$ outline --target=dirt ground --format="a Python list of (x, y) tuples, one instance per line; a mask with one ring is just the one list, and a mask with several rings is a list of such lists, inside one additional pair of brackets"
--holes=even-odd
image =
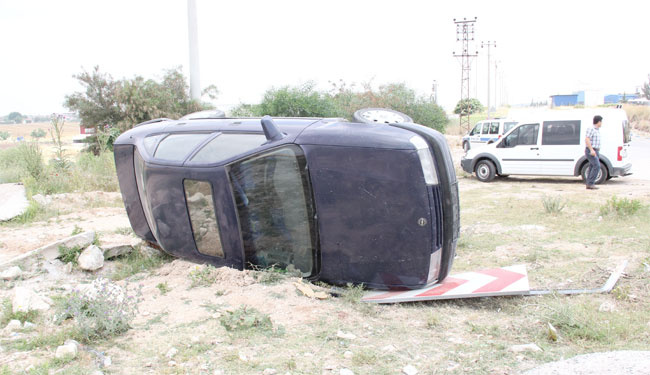
[[(15, 147), (18, 143), (17, 138), (22, 137), (27, 141), (33, 140), (31, 134), (34, 130), (41, 129), (46, 132), (46, 135), (38, 140), (42, 150), (46, 161), (54, 155), (54, 145), (49, 130), (51, 127), (51, 123), (44, 123), (16, 124), (12, 125), (6, 124), (0, 124), (0, 132), (8, 132), (11, 136), (4, 141), (0, 139), (0, 150)], [(81, 143), (73, 143), (74, 138), (80, 136), (80, 128), (78, 122), (65, 122), (63, 126), (62, 141), (65, 145), (64, 150), (74, 153), (79, 152), (85, 145)]]
[[(503, 298), (396, 305), (366, 305), (346, 296), (354, 291), (347, 290), (340, 298), (316, 299), (307, 297), (294, 286), (299, 279), (283, 276), (277, 281), (265, 280), (274, 274), (224, 268), (211, 271), (211, 285), (193, 286), (193, 276), (206, 268), (181, 260), (173, 260), (156, 269), (140, 273), (118, 282), (121, 286), (141, 287), (142, 300), (131, 330), (116, 338), (88, 344), (75, 360), (61, 363), (52, 360), (56, 345), (31, 346), (27, 351), (12, 347), (11, 340), (30, 340), (63, 329), (52, 324), (48, 312), (38, 323), (36, 331), (22, 334), (21, 338), (0, 340), (0, 366), (6, 365), (10, 373), (22, 374), (31, 365), (50, 366), (51, 373), (89, 374), (99, 368), (92, 349), (112, 358), (112, 363), (100, 370), (106, 374), (347, 374), (409, 374), (412, 366), (420, 374), (517, 374), (543, 363), (605, 348), (623, 348), (646, 349), (650, 338), (650, 319), (647, 314), (637, 317), (641, 333), (634, 335), (612, 333), (617, 339), (592, 342), (573, 338), (561, 330), (558, 343), (546, 339), (548, 317), (565, 305), (558, 296), (531, 299)], [(505, 264), (522, 259), (530, 265), (532, 287), (573, 286), (581, 280), (591, 287), (597, 286), (608, 273), (612, 262), (602, 252), (608, 241), (583, 243), (566, 236), (551, 222), (532, 225), (523, 219), (544, 196), (553, 194), (580, 199), (586, 194), (583, 183), (574, 178), (510, 177), (493, 184), (482, 184), (458, 168), (463, 226), (461, 237), (482, 239), (503, 236), (489, 245), (489, 260), (483, 252), (472, 256), (472, 246), (481, 246), (469, 241), (459, 245), (459, 255), (452, 273), (475, 269), (481, 263)], [(54, 195), (48, 209), (59, 214), (47, 220), (20, 226), (0, 226), (0, 262), (67, 236), (79, 229), (97, 231), (101, 238), (122, 231), (130, 226), (118, 193), (94, 193)], [(106, 263), (103, 269), (94, 273), (75, 270), (71, 273), (46, 272), (37, 265), (29, 268), (19, 281), (2, 283), (0, 298), (10, 299), (14, 286), (29, 285), (40, 293), (52, 296), (63, 295), (77, 285), (101, 276), (109, 277), (119, 263), (118, 259)], [(649, 295), (647, 280), (650, 271), (640, 271), (649, 254), (639, 253), (630, 266), (627, 297), (622, 300), (615, 296), (577, 297), (571, 299), (578, 307), (587, 306), (591, 311), (609, 302), (624, 315), (627, 310), (647, 309), (647, 303), (639, 300)], [(604, 201), (612, 195), (650, 202), (650, 181), (622, 178), (611, 180), (588, 198)], [(224, 329), (223, 318), (242, 306), (253, 308), (271, 318), (273, 331), (230, 332)], [(554, 260), (542, 255), (557, 249), (576, 254), (570, 261), (579, 263), (582, 252), (586, 258), (601, 253), (603, 264), (577, 272), (582, 278), (552, 274)], [(501, 205), (505, 202), (521, 213), (522, 221), (515, 223), (494, 219), (470, 219), (492, 204)], [(456, 164), (461, 160), (460, 137), (448, 137)], [(565, 219), (580, 218), (586, 210), (578, 204), (568, 208)], [(536, 236), (557, 237), (542, 247), (525, 240)], [(541, 350), (517, 352), (511, 347), (535, 342)], [(609, 245), (625, 247), (626, 239), (611, 236)], [(481, 206), (466, 200), (481, 196), (486, 193)], [(314, 290), (330, 291), (328, 287), (312, 286)], [(178, 354), (168, 356), (172, 347)]]

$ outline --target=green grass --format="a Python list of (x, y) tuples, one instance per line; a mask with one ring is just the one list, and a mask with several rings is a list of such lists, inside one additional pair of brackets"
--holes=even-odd
[(32, 323), (36, 322), (40, 315), (40, 312), (36, 310), (31, 310), (27, 312), (13, 312), (13, 306), (11, 300), (7, 298), (2, 300), (2, 313), (0, 319), (0, 329), (5, 327), (11, 320), (18, 320), (22, 323), (27, 321)]
[(169, 262), (174, 259), (174, 258), (161, 252), (151, 256), (144, 255), (140, 251), (136, 250), (123, 257), (118, 258), (115, 271), (111, 274), (110, 278), (113, 280), (122, 280), (139, 273), (143, 272), (147, 272), (158, 268), (164, 264)]

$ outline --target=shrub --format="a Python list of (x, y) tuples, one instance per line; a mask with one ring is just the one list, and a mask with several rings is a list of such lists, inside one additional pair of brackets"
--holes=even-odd
[(273, 324), (269, 316), (260, 312), (254, 308), (243, 306), (233, 311), (228, 311), (220, 317), (220, 323), (228, 332), (253, 332), (265, 334), (270, 334), (274, 333), (279, 334), (283, 334), (283, 328), (279, 327), (274, 330)]
[(567, 201), (561, 197), (557, 196), (553, 197), (549, 196), (545, 196), (541, 199), (546, 213), (551, 214), (558, 214), (566, 207)]
[(40, 128), (33, 130), (30, 134), (31, 137), (36, 138), (36, 139), (45, 137), (47, 133), (46, 132), (46, 131)]
[(630, 199), (624, 198), (620, 199), (613, 195), (606, 203), (606, 204), (600, 207), (600, 214), (604, 216), (612, 214), (621, 217), (633, 215), (643, 207), (642, 203), (636, 199)]
[(98, 278), (88, 287), (82, 290), (76, 290), (60, 302), (57, 309), (57, 319), (58, 323), (70, 318), (74, 320), (80, 339), (86, 342), (113, 337), (127, 331), (130, 327), (132, 320), (136, 317), (141, 291), (137, 290), (134, 294), (129, 295), (129, 291), (122, 288), (106, 279)]
[(5, 140), (9, 138), (10, 137), (10, 133), (5, 131), (0, 131), (0, 140)]
[(71, 248), (63, 245), (58, 246), (59, 258), (62, 262), (66, 263), (70, 263), (77, 264), (78, 257), (82, 251), (82, 248), (79, 246), (75, 246)]
[(210, 265), (205, 265), (201, 266), (196, 266), (190, 271), (189, 276), (191, 283), (190, 288), (202, 286), (209, 286), (213, 284), (216, 280), (216, 274), (215, 272), (216, 268)]

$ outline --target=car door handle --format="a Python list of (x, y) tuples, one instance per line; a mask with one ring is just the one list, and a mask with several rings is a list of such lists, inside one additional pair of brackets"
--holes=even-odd
[(533, 148), (530, 148), (530, 150), (539, 150), (539, 148), (537, 147)]

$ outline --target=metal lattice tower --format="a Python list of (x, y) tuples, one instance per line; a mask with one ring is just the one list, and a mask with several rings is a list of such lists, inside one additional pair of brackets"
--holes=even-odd
[[(488, 51), (488, 56), (487, 77), (487, 118), (490, 119), (490, 47), (496, 47), (496, 41), (481, 42), (481, 48), (487, 47)], [(495, 88), (496, 86), (496, 62), (495, 64)], [(495, 92), (495, 103), (496, 101), (496, 90)], [(496, 102), (495, 107), (496, 109)]]
[(469, 101), (470, 97), (470, 82), (471, 58), (478, 56), (478, 50), (473, 54), (469, 53), (471, 43), (473, 48), (473, 45), (475, 32), (474, 29), (474, 25), (477, 20), (477, 16), (472, 20), (468, 20), (465, 18), (461, 21), (453, 20), (456, 25), (456, 41), (462, 43), (462, 52), (460, 55), (453, 51), (453, 56), (461, 59), (462, 72), (461, 77), (461, 99), (467, 106), (467, 110), (461, 110), (460, 119), (460, 125), (461, 129), (470, 130), (470, 105)]

